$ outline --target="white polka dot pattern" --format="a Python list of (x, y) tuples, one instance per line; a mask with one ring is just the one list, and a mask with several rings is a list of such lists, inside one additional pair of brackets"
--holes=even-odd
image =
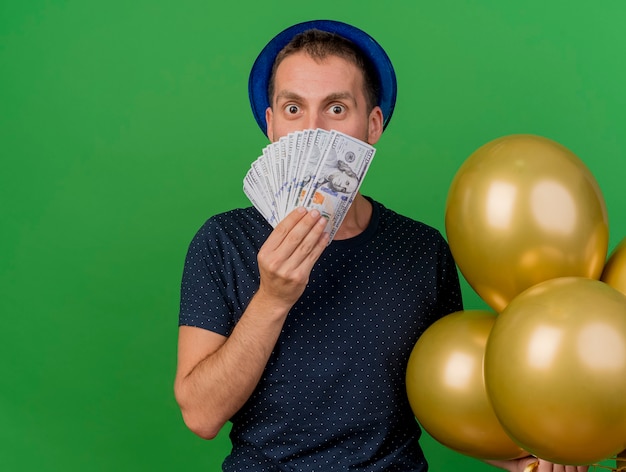
[[(427, 467), (418, 443), (420, 432), (407, 401), (404, 380), (406, 364), (412, 348), (420, 334), (435, 320), (462, 307), (458, 276), (448, 246), (440, 233), (431, 227), (402, 216), (373, 201), (374, 212), (367, 230), (353, 239), (333, 241), (316, 264), (305, 292), (290, 312), (263, 376), (252, 396), (234, 418), (231, 434), (234, 449), (223, 465), (226, 471), (338, 470), (387, 471), (425, 471)], [(272, 229), (255, 209), (247, 207), (212, 217), (200, 230), (190, 245), (183, 276), (179, 324), (201, 327), (227, 336), (240, 317), (258, 285), (257, 252)]]

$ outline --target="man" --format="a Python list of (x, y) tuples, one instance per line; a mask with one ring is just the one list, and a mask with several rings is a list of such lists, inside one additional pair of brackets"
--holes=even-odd
[[(448, 246), (438, 231), (394, 212), (358, 193), (332, 243), (324, 231), (326, 223), (316, 210), (296, 209), (273, 229), (254, 208), (238, 209), (210, 218), (190, 244), (182, 281), (178, 360), (175, 393), (187, 426), (202, 438), (214, 438), (226, 421), (232, 421), (231, 439), (234, 447), (222, 466), (226, 471), (339, 470), (388, 471), (424, 471), (428, 469), (418, 442), (420, 431), (405, 396), (404, 375), (409, 354), (419, 335), (435, 320), (462, 307), (458, 276)], [(262, 51), (251, 71), (249, 93), (256, 120), (272, 142), (298, 129), (335, 129), (375, 145), (392, 115), (397, 87), (392, 66), (383, 49), (367, 34), (342, 22), (318, 21), (295, 25), (276, 36)], [(512, 471), (521, 471), (532, 459), (498, 464)], [(540, 472), (553, 470), (549, 464), (540, 464)]]

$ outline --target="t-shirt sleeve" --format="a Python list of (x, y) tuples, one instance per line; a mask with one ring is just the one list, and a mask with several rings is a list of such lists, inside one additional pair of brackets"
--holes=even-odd
[(211, 242), (217, 240), (216, 233), (219, 229), (213, 221), (209, 220), (200, 229), (190, 243), (186, 257), (182, 276), (179, 318), (179, 326), (191, 326), (206, 329), (227, 336), (233, 328), (233, 317), (226, 293), (227, 282), (224, 278), (224, 256)]

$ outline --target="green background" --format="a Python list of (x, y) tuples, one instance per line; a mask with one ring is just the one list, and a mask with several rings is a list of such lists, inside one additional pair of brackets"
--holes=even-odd
[[(241, 190), (243, 176), (266, 142), (249, 111), (246, 74), (260, 49), (275, 33), (295, 22), (317, 18), (341, 19), (365, 29), (383, 44), (395, 65), (399, 83), (398, 103), (392, 122), (377, 146), (377, 155), (362, 189), (386, 205), (443, 230), (446, 191), (458, 167), (479, 146), (502, 135), (531, 132), (556, 140), (579, 155), (597, 178), (607, 204), (610, 222), (610, 251), (626, 234), (624, 186), (626, 174), (626, 137), (624, 133), (626, 101), (626, 2), (621, 0), (579, 1), (371, 1), (257, 2), (167, 1), (3, 0), (0, 4), (0, 309), (0, 471), (217, 470), (229, 447), (226, 433), (210, 443), (196, 437), (184, 427), (172, 393), (176, 356), (178, 290), (184, 257), (191, 237), (209, 215), (249, 203)], [(434, 471), (492, 469), (476, 460), (460, 456), (427, 438), (423, 441)], [(466, 308), (483, 308), (481, 300), (464, 284)]]

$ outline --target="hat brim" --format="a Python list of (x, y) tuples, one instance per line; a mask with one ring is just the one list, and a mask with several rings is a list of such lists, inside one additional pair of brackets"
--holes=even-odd
[(373, 65), (378, 75), (380, 90), (378, 106), (381, 108), (383, 116), (383, 128), (386, 127), (393, 113), (395, 105), (397, 90), (396, 78), (392, 63), (384, 50), (370, 35), (355, 27), (345, 23), (332, 20), (315, 20), (296, 24), (284, 30), (274, 37), (263, 49), (255, 61), (250, 73), (248, 85), (249, 99), (254, 116), (263, 133), (267, 135), (266, 109), (270, 106), (268, 88), (274, 62), (279, 52), (298, 34), (310, 29), (316, 29), (337, 34), (351, 41), (360, 49)]

